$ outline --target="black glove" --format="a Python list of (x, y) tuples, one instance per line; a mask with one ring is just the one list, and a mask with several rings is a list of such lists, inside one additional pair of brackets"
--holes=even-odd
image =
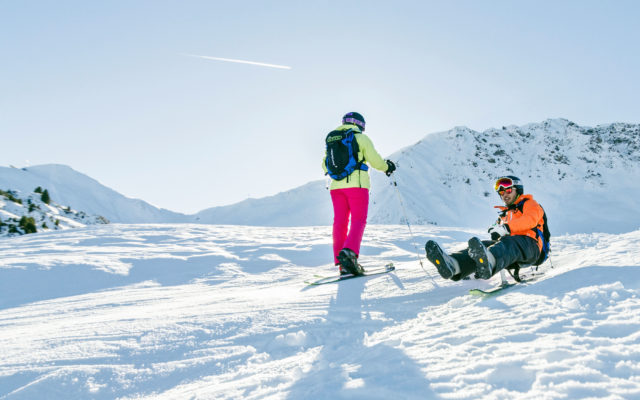
[(390, 160), (386, 160), (387, 165), (388, 167), (385, 173), (387, 176), (391, 176), (391, 175), (396, 169), (396, 167), (394, 163)]

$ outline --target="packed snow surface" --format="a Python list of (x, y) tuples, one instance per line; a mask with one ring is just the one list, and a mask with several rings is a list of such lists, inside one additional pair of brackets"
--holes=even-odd
[(331, 227), (273, 228), (203, 225), (122, 225), (114, 224), (0, 239), (0, 399), (309, 399), (314, 398), (418, 399), (441, 398), (472, 399), (574, 399), (581, 398), (640, 399), (640, 231), (618, 234), (583, 234), (554, 236), (552, 260), (540, 268), (546, 273), (534, 282), (516, 286), (495, 297), (483, 299), (468, 294), (469, 288), (493, 288), (500, 280), (443, 281), (423, 255), (422, 245), (432, 238), (449, 250), (464, 246), (468, 238), (483, 231), (428, 226), (414, 227), (414, 239), (405, 226), (368, 226), (360, 259), (365, 266), (380, 266), (392, 260), (398, 269), (390, 274), (313, 287), (303, 281), (337, 273), (331, 261)]

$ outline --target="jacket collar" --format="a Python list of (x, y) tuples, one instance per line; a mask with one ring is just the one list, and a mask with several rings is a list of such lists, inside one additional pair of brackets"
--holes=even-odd
[(531, 194), (525, 194), (518, 196), (514, 202), (509, 206), (494, 206), (494, 208), (496, 208), (500, 210), (501, 211), (505, 211), (509, 210), (514, 209), (516, 208), (518, 204), (524, 201), (529, 200), (533, 198)]

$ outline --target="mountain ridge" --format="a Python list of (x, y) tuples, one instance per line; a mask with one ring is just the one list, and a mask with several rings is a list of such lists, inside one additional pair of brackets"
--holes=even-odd
[[(398, 169), (390, 179), (375, 170), (371, 172), (372, 187), (368, 223), (373, 224), (406, 224), (431, 224), (443, 226), (487, 227), (497, 217), (494, 207), (502, 202), (492, 189), (494, 179), (504, 175), (517, 175), (523, 180), (526, 192), (532, 194), (545, 208), (550, 218), (550, 227), (558, 233), (570, 233), (600, 231), (608, 232), (631, 231), (640, 227), (640, 208), (633, 200), (640, 192), (634, 177), (640, 173), (640, 125), (625, 123), (602, 124), (595, 127), (582, 127), (566, 119), (558, 118), (521, 126), (511, 125), (478, 132), (466, 127), (456, 127), (448, 131), (431, 133), (416, 143), (391, 154), (388, 158), (396, 162)], [(324, 180), (318, 180), (294, 189), (261, 199), (254, 199), (228, 206), (212, 208), (196, 213), (196, 221), (204, 223), (244, 224), (248, 220), (257, 221), (247, 215), (249, 203), (255, 210), (268, 203), (270, 211), (279, 202), (280, 208), (261, 215), (261, 223), (270, 219), (264, 214), (279, 215), (267, 226), (328, 225), (332, 222), (331, 204)], [(601, 211), (613, 207), (626, 209), (626, 214), (606, 214)], [(629, 196), (617, 196), (614, 192), (631, 188)], [(305, 196), (294, 196), (304, 188)], [(287, 214), (295, 209), (296, 215)]]
[[(630, 231), (640, 227), (640, 206), (634, 200), (640, 193), (636, 178), (640, 172), (640, 125), (619, 122), (588, 127), (582, 127), (566, 119), (558, 118), (520, 126), (512, 125), (493, 128), (480, 132), (461, 126), (445, 131), (428, 134), (416, 143), (392, 153), (388, 158), (397, 163), (398, 169), (390, 179), (377, 171), (371, 171), (371, 200), (368, 222), (372, 224), (426, 224), (480, 228), (490, 225), (497, 215), (493, 207), (502, 203), (492, 189), (493, 181), (501, 175), (515, 175), (520, 177), (527, 191), (546, 208), (552, 233), (570, 233), (600, 231), (612, 233)], [(127, 198), (69, 167), (60, 165), (44, 165), (19, 169), (0, 167), (0, 189), (30, 191), (37, 186), (47, 187), (56, 201), (91, 214), (101, 215), (113, 222), (130, 223), (194, 223), (271, 226), (298, 226), (331, 225), (332, 211), (326, 180), (319, 180), (267, 197), (246, 200), (231, 205), (209, 208), (190, 215), (159, 209), (141, 200)]]
[(65, 165), (57, 164), (46, 164), (22, 168), (8, 167), (0, 167), (0, 190), (15, 190), (25, 193), (29, 193), (39, 186), (47, 189), (52, 197), (57, 203), (66, 205), (89, 214), (101, 215), (113, 223), (143, 223), (166, 222), (184, 222), (186, 215), (171, 211), (157, 208), (142, 200), (128, 198), (112, 189), (103, 185), (96, 180)]

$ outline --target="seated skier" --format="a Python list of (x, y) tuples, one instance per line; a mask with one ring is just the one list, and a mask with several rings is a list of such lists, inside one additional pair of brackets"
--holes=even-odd
[(482, 241), (476, 237), (472, 237), (468, 242), (468, 248), (449, 255), (445, 253), (435, 241), (429, 240), (425, 246), (427, 257), (436, 267), (443, 278), (456, 281), (475, 273), (475, 278), (488, 279), (499, 271), (513, 266), (535, 264), (541, 263), (546, 257), (541, 256), (544, 242), (543, 233), (546, 220), (543, 208), (536, 202), (530, 194), (523, 194), (523, 186), (518, 178), (514, 176), (506, 176), (498, 179), (495, 184), (495, 189), (506, 206), (495, 206), (501, 210), (499, 218), (488, 230), (491, 235), (492, 241)]

